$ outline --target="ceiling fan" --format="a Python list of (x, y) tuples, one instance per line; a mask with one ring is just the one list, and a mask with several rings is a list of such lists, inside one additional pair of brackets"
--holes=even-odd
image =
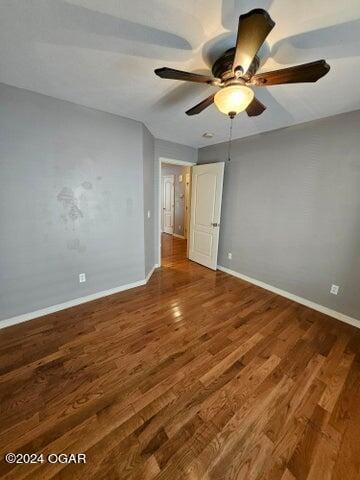
[(248, 116), (257, 116), (263, 113), (267, 107), (254, 97), (254, 91), (249, 87), (253, 86), (258, 87), (292, 83), (315, 82), (328, 73), (330, 67), (324, 59), (291, 67), (263, 73), (256, 73), (260, 64), (257, 54), (260, 48), (275, 25), (269, 14), (264, 9), (254, 9), (240, 16), (239, 21), (236, 46), (224, 52), (221, 57), (216, 60), (212, 67), (212, 76), (187, 72), (165, 67), (156, 69), (155, 74), (162, 78), (202, 83), (221, 88), (217, 92), (211, 95), (187, 111), (186, 115), (195, 115), (200, 113), (206, 108), (214, 103), (221, 112), (228, 115), (232, 118), (237, 114), (245, 110)]

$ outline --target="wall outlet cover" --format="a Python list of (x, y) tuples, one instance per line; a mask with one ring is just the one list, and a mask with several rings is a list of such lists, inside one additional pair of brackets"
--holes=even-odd
[(332, 284), (330, 291), (331, 294), (337, 295), (339, 291), (339, 286), (334, 284)]
[(85, 273), (81, 273), (80, 275), (79, 273), (79, 283), (87, 282), (86, 281), (86, 275)]
[(232, 254), (230, 251), (228, 254), (228, 259), (231, 260), (232, 258)]

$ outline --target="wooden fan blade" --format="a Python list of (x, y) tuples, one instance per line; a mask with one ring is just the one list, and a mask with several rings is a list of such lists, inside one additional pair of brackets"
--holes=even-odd
[(259, 116), (260, 115), (266, 110), (266, 106), (261, 103), (255, 96), (253, 100), (250, 104), (246, 109), (246, 112), (249, 117), (255, 116)]
[(214, 102), (214, 98), (215, 94), (213, 94), (208, 97), (190, 109), (186, 111), (186, 114), (190, 116), (195, 115), (200, 113)]
[(250, 83), (257, 86), (268, 86), (272, 85), (294, 83), (311, 82), (315, 82), (328, 73), (330, 69), (330, 67), (325, 60), (319, 60), (317, 61), (283, 69), (257, 74), (251, 78)]
[(275, 25), (275, 23), (264, 9), (254, 9), (249, 12), (239, 17), (239, 21), (235, 55), (233, 65), (233, 72), (238, 68), (242, 68), (242, 73), (246, 74), (256, 54), (268, 35)]
[(161, 78), (168, 79), (172, 79), (177, 80), (194, 82), (201, 83), (207, 83), (211, 84), (213, 82), (217, 80), (211, 76), (202, 75), (183, 71), (165, 67), (154, 70), (154, 73)]

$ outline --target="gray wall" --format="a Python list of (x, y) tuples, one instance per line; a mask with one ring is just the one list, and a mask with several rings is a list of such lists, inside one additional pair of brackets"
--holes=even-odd
[[(146, 127), (143, 125), (143, 184), (144, 206), (144, 241), (145, 263), (145, 275), (148, 275), (155, 263), (155, 239), (154, 235), (155, 221), (155, 213), (154, 208), (155, 204), (154, 175), (154, 138)], [(148, 211), (150, 214), (150, 218), (148, 218)]]
[(196, 163), (198, 158), (198, 149), (188, 146), (164, 140), (156, 139), (155, 142), (155, 152), (157, 157), (161, 157), (169, 159), (186, 161)]
[[(236, 141), (233, 145), (231, 162), (226, 164), (223, 199), (218, 264), (356, 318), (360, 318), (360, 111), (349, 113)], [(199, 149), (199, 164), (226, 160), (227, 143)], [(340, 285), (339, 296), (330, 295), (329, 291), (332, 283)], [(227, 252), (232, 252), (233, 260), (228, 260)]]
[[(174, 175), (174, 195), (175, 199), (174, 216), (174, 233), (180, 235), (185, 236), (185, 194), (186, 178), (186, 174), (190, 172), (190, 167), (183, 167), (176, 165), (162, 164), (162, 176), (167, 175)], [(182, 182), (179, 181), (179, 175), (182, 175)]]
[[(0, 319), (6, 318), (133, 282), (143, 279), (153, 260), (154, 222), (144, 219), (144, 213), (154, 201), (153, 160), (153, 142), (150, 134), (137, 122), (8, 86), (0, 84)], [(78, 274), (86, 272), (87, 282), (79, 285)]]

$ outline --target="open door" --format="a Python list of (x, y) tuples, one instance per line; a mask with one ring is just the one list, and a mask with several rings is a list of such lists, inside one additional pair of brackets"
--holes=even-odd
[(222, 195), (224, 168), (224, 163), (205, 164), (192, 167), (191, 213), (190, 222), (190, 234), (189, 259), (215, 270), (217, 269), (217, 259)]

